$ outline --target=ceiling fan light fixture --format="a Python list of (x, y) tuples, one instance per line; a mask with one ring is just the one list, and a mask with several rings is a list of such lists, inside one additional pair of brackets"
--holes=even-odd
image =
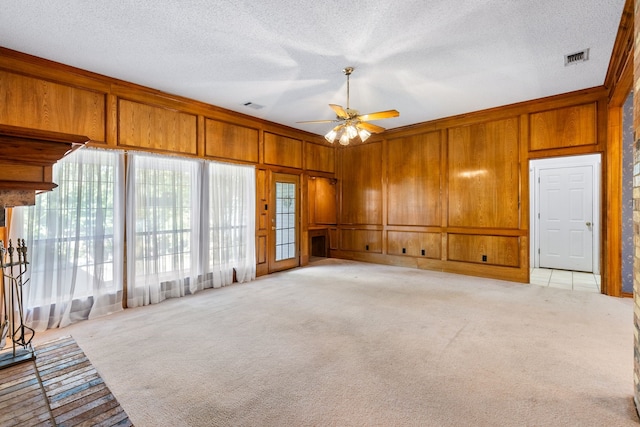
[(336, 122), (340, 123), (330, 131), (326, 133), (324, 137), (329, 143), (333, 144), (337, 139), (341, 145), (349, 145), (349, 142), (359, 136), (360, 140), (364, 142), (374, 133), (378, 134), (386, 130), (382, 127), (367, 122), (371, 121), (390, 118), (399, 116), (399, 112), (395, 110), (388, 110), (365, 114), (361, 114), (356, 110), (350, 108), (349, 98), (350, 90), (350, 76), (355, 69), (352, 67), (347, 67), (342, 70), (347, 78), (347, 99), (346, 108), (336, 104), (329, 104), (329, 107), (336, 113), (336, 118), (332, 120), (320, 120), (302, 121), (296, 123), (321, 123)]
[(337, 133), (335, 129), (330, 130), (325, 136), (325, 139), (330, 143), (334, 143), (335, 140), (337, 136)]
[(358, 134), (362, 142), (365, 142), (371, 135), (371, 133), (364, 129), (360, 128), (358, 131)]
[(358, 134), (356, 127), (350, 124), (346, 126), (345, 131), (348, 136), (349, 139), (351, 139), (355, 138)]

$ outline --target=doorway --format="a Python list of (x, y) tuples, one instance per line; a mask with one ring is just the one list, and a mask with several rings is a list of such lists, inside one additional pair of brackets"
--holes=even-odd
[(600, 196), (601, 156), (597, 154), (534, 160), (529, 165), (530, 181), (530, 206), (531, 254), (530, 267), (537, 268), (579, 271), (600, 275), (600, 211), (599, 206)]
[(271, 205), (276, 208), (270, 210), (271, 233), (269, 241), (271, 242), (269, 250), (269, 273), (279, 271), (300, 266), (299, 257), (299, 192), (299, 176), (281, 173), (272, 173), (271, 186)]

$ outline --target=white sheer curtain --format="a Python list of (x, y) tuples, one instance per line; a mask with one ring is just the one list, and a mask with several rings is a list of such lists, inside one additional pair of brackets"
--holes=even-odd
[(14, 208), (11, 227), (12, 239), (24, 238), (28, 249), (28, 273), (29, 281), (24, 287), (24, 304), (26, 323), (37, 331), (42, 331), (48, 328), (63, 327), (80, 320), (116, 312), (122, 309), (124, 235), (124, 155), (121, 151), (84, 148), (71, 153), (53, 166), (53, 181), (59, 185), (55, 190), (36, 196), (36, 206)]
[(238, 283), (255, 279), (256, 271), (255, 248), (255, 200), (256, 196), (255, 171), (254, 166), (243, 166), (213, 162), (205, 162), (203, 173), (203, 200), (208, 202), (203, 203), (202, 248), (203, 279), (201, 283), (202, 287), (219, 287), (233, 283), (234, 269)]
[(28, 281), (24, 288), (26, 323), (37, 331), (65, 326), (81, 320), (122, 310), (125, 247), (124, 230), (127, 221), (127, 302), (129, 307), (156, 303), (170, 297), (180, 297), (203, 288), (224, 286), (234, 281), (243, 282), (255, 279), (255, 167), (129, 152), (129, 166), (125, 178), (123, 151), (84, 148), (65, 157), (53, 167), (54, 181), (59, 185), (54, 191), (38, 195), (35, 206), (14, 208), (10, 230), (12, 239), (24, 238), (28, 249)]
[(202, 161), (140, 153), (130, 153), (127, 174), (127, 306), (134, 307), (161, 302), (167, 298), (184, 296), (188, 292), (195, 291), (200, 269), (199, 231), (201, 206), (200, 199), (200, 181)]

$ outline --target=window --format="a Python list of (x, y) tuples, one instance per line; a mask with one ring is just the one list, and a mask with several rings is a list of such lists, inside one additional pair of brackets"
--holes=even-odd
[(205, 273), (203, 287), (218, 287), (232, 283), (234, 270), (239, 282), (255, 279), (255, 167), (242, 166), (212, 162), (206, 162), (203, 183), (203, 199), (206, 203), (203, 219), (203, 268)]
[(26, 320), (37, 332), (53, 327), (64, 327), (76, 321), (117, 311), (122, 308), (124, 233), (123, 197), (124, 193), (123, 152), (89, 149), (77, 150), (54, 165), (53, 169), (54, 181), (59, 185), (55, 190), (36, 196), (36, 206), (14, 208), (11, 231), (14, 238), (24, 238), (28, 249), (28, 283), (24, 288), (24, 300)]
[(146, 154), (129, 154), (129, 162), (127, 178), (127, 212), (128, 272), (127, 276), (128, 292), (127, 300), (128, 306), (132, 307), (159, 302), (167, 298), (185, 296), (185, 290), (197, 275), (198, 243), (198, 224), (200, 208), (200, 200), (198, 186), (201, 161)]
[(12, 238), (24, 238), (28, 249), (29, 281), (24, 289), (26, 322), (37, 331), (66, 326), (75, 321), (122, 310), (125, 248), (125, 217), (127, 225), (127, 304), (131, 307), (160, 302), (167, 298), (180, 297), (204, 288), (224, 286), (236, 279), (240, 282), (255, 279), (255, 168), (250, 166), (242, 166), (142, 153), (130, 153), (125, 181), (124, 152), (83, 148), (62, 159), (54, 167), (54, 180), (58, 185), (56, 190), (37, 196), (36, 206), (16, 208), (12, 217)]
[(183, 296), (205, 288), (222, 286), (232, 283), (235, 275), (239, 282), (255, 279), (255, 169), (251, 167), (135, 153), (130, 155), (127, 184), (128, 188), (127, 223), (136, 225), (128, 227), (127, 240), (128, 244), (127, 304), (132, 307), (160, 302), (167, 298)]

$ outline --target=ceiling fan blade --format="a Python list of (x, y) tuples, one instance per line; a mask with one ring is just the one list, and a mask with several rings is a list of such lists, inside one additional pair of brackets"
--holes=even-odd
[(339, 118), (344, 119), (348, 119), (349, 117), (348, 112), (342, 108), (344, 107), (334, 104), (329, 104), (329, 105), (334, 111)]
[(384, 132), (385, 128), (369, 123), (365, 122), (361, 122), (356, 125), (357, 128), (361, 128), (366, 130), (371, 133), (379, 133)]
[(331, 120), (318, 120), (302, 121), (298, 121), (295, 123), (302, 123), (300, 124), (307, 123), (330, 123), (337, 122), (340, 120), (336, 120), (335, 119)]
[(399, 112), (396, 110), (388, 110), (373, 113), (365, 114), (357, 117), (362, 121), (370, 121), (383, 119), (395, 117), (399, 117)]

